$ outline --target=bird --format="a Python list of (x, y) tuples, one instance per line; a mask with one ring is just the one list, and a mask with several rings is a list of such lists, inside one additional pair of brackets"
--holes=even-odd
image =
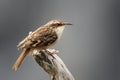
[(15, 63), (14, 64), (12, 68), (16, 71), (17, 69), (18, 71), (18, 69), (27, 55), (30, 53), (32, 53), (32, 51), (36, 49), (39, 50), (46, 50), (56, 44), (56, 43), (60, 38), (67, 24), (68, 25), (73, 25), (70, 23), (64, 22), (60, 20), (52, 20), (50, 21), (44, 25), (40, 26), (39, 28), (32, 32), (29, 32), (28, 36), (23, 39), (17, 46), (19, 50), (22, 50), (22, 52), (19, 56)]

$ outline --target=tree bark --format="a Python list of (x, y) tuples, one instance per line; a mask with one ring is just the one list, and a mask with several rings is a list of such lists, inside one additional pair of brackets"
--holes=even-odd
[(74, 80), (74, 78), (63, 62), (57, 55), (58, 52), (59, 54), (59, 52), (53, 49), (50, 49), (46, 51), (44, 50), (40, 51), (38, 50), (34, 50), (33, 52), (33, 56), (35, 60), (39, 65), (40, 66), (48, 73), (51, 79), (52, 80)]

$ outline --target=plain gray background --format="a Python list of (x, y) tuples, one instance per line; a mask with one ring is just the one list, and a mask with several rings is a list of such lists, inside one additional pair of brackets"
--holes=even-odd
[(73, 23), (74, 25), (66, 28), (62, 37), (60, 41), (54, 47), (54, 48), (59, 50), (61, 54), (59, 54), (59, 55), (65, 63), (75, 78), (77, 80), (120, 80), (120, 10), (119, 6), (120, 1), (118, 0), (0, 0), (0, 56), (0, 80), (49, 80), (49, 77), (44, 71), (34, 60), (31, 55), (27, 56), (19, 70), (15, 72), (15, 71), (12, 70), (12, 66), (18, 57), (21, 52), (22, 51), (18, 51), (16, 46), (20, 40), (21, 41), (25, 36), (27, 36), (29, 31), (33, 31), (39, 27), (40, 26), (53, 19), (59, 19), (64, 21)]

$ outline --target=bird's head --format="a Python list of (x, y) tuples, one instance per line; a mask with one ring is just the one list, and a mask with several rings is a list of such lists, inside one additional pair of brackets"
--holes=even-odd
[(69, 25), (73, 25), (70, 23), (64, 22), (60, 20), (53, 20), (49, 22), (45, 25), (48, 27), (54, 30), (57, 34), (59, 38), (60, 38), (64, 30), (65, 26)]
[(46, 25), (46, 26), (50, 26), (56, 28), (63, 27), (67, 25), (73, 25), (70, 23), (64, 22), (60, 20), (53, 20), (49, 21)]

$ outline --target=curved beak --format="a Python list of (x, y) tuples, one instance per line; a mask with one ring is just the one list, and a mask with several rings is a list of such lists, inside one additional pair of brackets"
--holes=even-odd
[(73, 24), (65, 22), (64, 25), (73, 25)]

